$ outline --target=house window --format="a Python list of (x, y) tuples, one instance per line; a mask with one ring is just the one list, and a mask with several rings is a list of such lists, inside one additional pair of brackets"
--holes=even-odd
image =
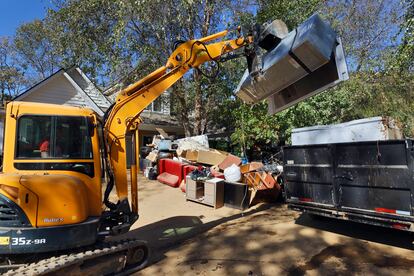
[(152, 104), (153, 106), (153, 111), (156, 112), (162, 112), (162, 97), (157, 98)]
[(153, 112), (164, 113), (169, 114), (169, 97), (163, 96), (161, 96), (159, 97), (149, 105), (147, 106), (145, 110)]

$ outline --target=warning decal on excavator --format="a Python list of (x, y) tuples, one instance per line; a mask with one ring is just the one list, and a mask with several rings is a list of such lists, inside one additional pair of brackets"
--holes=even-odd
[(8, 237), (0, 237), (0, 245), (9, 245), (10, 241), (10, 238)]

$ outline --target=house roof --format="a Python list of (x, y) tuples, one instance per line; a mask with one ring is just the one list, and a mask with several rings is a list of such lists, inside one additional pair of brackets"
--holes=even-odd
[[(91, 108), (101, 116), (103, 116), (104, 112), (108, 109), (111, 103), (79, 68), (75, 66), (65, 69), (61, 69), (54, 73), (52, 75), (41, 81), (14, 98), (13, 101), (23, 101), (28, 97), (37, 99), (35, 101), (48, 103), (52, 102), (75, 106), (86, 106)], [(49, 99), (44, 95), (36, 98), (36, 94), (46, 93), (44, 91), (49, 91), (53, 93), (48, 95), (55, 99)], [(67, 97), (66, 101), (57, 98), (61, 98), (65, 96)], [(60, 84), (60, 87), (55, 87)], [(57, 84), (53, 82), (59, 82)], [(43, 90), (40, 88), (46, 88)], [(59, 93), (61, 95), (55, 95)], [(67, 93), (73, 93), (70, 95)]]
[(56, 75), (61, 73), (61, 72), (65, 70), (62, 67), (61, 69), (50, 75), (50, 76), (35, 84), (31, 87), (26, 90), (13, 98), (12, 99), (11, 101), (18, 101), (21, 99), (22, 99), (30, 93), (30, 91), (33, 91), (33, 89), (38, 88), (43, 85), (50, 79), (54, 77)]

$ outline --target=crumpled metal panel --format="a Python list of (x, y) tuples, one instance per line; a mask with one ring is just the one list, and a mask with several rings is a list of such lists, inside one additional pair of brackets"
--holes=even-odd
[[(281, 40), (278, 46), (266, 53), (261, 58), (260, 72), (245, 72), (236, 90), (236, 95), (244, 101), (248, 103), (256, 103), (269, 97), (269, 106), (273, 106), (268, 112), (277, 112), (311, 95), (320, 88), (336, 80), (340, 77), (343, 79), (344, 75), (338, 73), (337, 58), (337, 52), (342, 52), (343, 57), (342, 45), (334, 30), (316, 14), (315, 14)], [(341, 65), (345, 64), (346, 78), (347, 74), (346, 64), (343, 58)], [(317, 74), (317, 78), (312, 77)]]
[(335, 143), (361, 142), (368, 141), (397, 140), (404, 138), (403, 134), (396, 121), (389, 117), (372, 117), (368, 118), (360, 119), (338, 124), (328, 125), (323, 125), (315, 126), (293, 129), (291, 137), (292, 139), (292, 145), (309, 145)]

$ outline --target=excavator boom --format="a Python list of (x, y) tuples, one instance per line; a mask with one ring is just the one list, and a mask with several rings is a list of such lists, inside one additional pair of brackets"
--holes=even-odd
[[(115, 184), (120, 203), (127, 201), (129, 195), (128, 190), (126, 154), (126, 136), (131, 134), (133, 141), (136, 141), (138, 126), (141, 121), (139, 117), (141, 112), (152, 102), (175, 83), (183, 77), (185, 73), (192, 68), (196, 68), (205, 62), (218, 60), (223, 56), (238, 49), (245, 47), (253, 42), (253, 37), (240, 37), (230, 40), (226, 40), (208, 44), (207, 43), (216, 39), (221, 38), (227, 34), (227, 30), (196, 40), (190, 40), (179, 45), (169, 58), (165, 66), (160, 67), (141, 80), (129, 86), (120, 92), (105, 121), (104, 130), (107, 146), (108, 159)], [(131, 208), (132, 214), (138, 214), (137, 177), (137, 169), (136, 162), (132, 162), (130, 170), (131, 174)]]

